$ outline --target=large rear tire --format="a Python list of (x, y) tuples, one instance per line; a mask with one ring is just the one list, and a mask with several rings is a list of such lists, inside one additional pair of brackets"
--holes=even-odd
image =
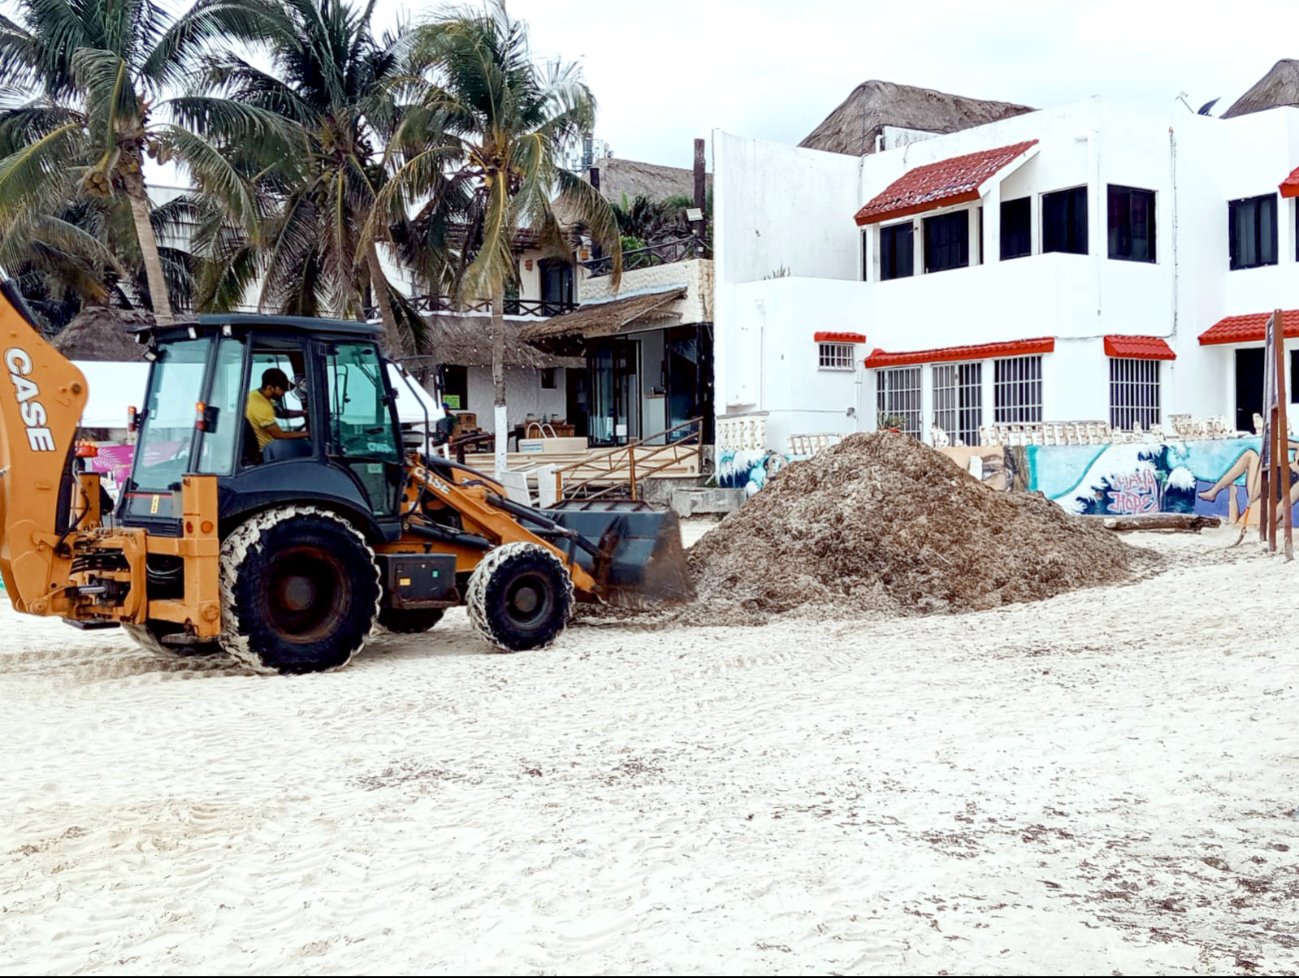
[(444, 610), (439, 608), (429, 609), (397, 609), (386, 607), (379, 610), (378, 623), (390, 632), (398, 634), (413, 634), (425, 632), (436, 626), (444, 616)]
[(379, 572), (373, 551), (355, 528), (335, 513), (309, 506), (287, 506), (260, 512), (232, 531), (222, 543), (221, 578), (223, 605), (222, 647), (254, 671), (301, 674), (342, 668), (363, 647), (375, 624), (380, 596)]
[(517, 542), (502, 545), (488, 553), (473, 571), (466, 592), (466, 603), (471, 623), (486, 641), (502, 651), (521, 651), (546, 647), (563, 631), (569, 618), (573, 600), (572, 580), (565, 565), (547, 548), (531, 543)]

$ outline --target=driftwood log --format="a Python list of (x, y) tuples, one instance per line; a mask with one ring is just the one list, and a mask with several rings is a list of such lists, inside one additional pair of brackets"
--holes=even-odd
[(1103, 518), (1103, 524), (1106, 528), (1117, 532), (1159, 530), (1172, 530), (1190, 532), (1197, 532), (1206, 527), (1213, 528), (1221, 525), (1221, 518), (1213, 516), (1204, 516), (1193, 514), (1157, 513), (1146, 515), (1137, 515)]

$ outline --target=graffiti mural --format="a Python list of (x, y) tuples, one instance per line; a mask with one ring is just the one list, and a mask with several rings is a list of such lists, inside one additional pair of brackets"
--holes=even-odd
[(767, 480), (797, 456), (785, 456), (771, 451), (723, 449), (719, 452), (717, 466), (717, 483), (719, 487), (744, 489), (748, 498), (766, 485)]
[[(1165, 512), (1219, 516), (1229, 523), (1256, 522), (1260, 487), (1259, 438), (1094, 446), (1027, 446), (1028, 489), (1042, 492), (1071, 513), (1106, 516)], [(1292, 479), (1299, 479), (1298, 463), (1291, 461)], [(1299, 484), (1291, 493), (1292, 504), (1299, 500)]]

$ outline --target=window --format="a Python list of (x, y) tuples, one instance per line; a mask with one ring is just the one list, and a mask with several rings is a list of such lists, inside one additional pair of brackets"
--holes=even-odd
[(331, 343), (326, 355), (326, 397), (329, 425), (326, 441), (329, 455), (347, 466), (365, 491), (373, 510), (382, 516), (394, 512), (402, 483), (402, 454), (398, 441), (383, 367), (375, 343)]
[(877, 372), (877, 423), (880, 428), (894, 427), (919, 439), (921, 432), (921, 367), (882, 369)]
[(540, 372), (540, 385), (542, 390), (553, 390), (557, 389), (557, 369), (552, 367), (550, 368), (542, 368)]
[[(221, 340), (210, 392), (206, 400), (210, 419), (202, 439), (197, 472), (226, 475), (233, 471), (238, 437), (242, 431), (246, 398), (240, 398), (244, 374), (244, 345), (242, 339), (228, 337)], [(296, 399), (296, 390), (294, 408), (304, 409), (305, 405)], [(261, 380), (259, 374), (253, 382)]]
[(443, 402), (456, 411), (465, 411), (469, 409), (467, 367), (455, 365), (442, 365), (439, 369), (439, 386)]
[(914, 270), (913, 253), (913, 231), (911, 223), (880, 227), (880, 280), (887, 280), (911, 276)]
[(1299, 403), (1299, 391), (1296, 390), (1296, 383), (1299, 382), (1299, 349), (1290, 350), (1290, 371), (1288, 387), (1290, 400), (1291, 403)]
[(870, 279), (869, 270), (869, 252), (868, 241), (871, 230), (867, 229), (862, 232), (861, 245), (862, 267), (862, 281), (867, 281)]
[(957, 212), (925, 219), (923, 223), (924, 237), (924, 260), (926, 273), (969, 266), (969, 210)]
[(1229, 202), (1229, 247), (1230, 269), (1236, 270), (1277, 264), (1278, 239), (1276, 217), (1276, 195), (1271, 194)]
[(1152, 426), (1160, 423), (1160, 361), (1154, 360), (1120, 359), (1110, 359), (1110, 427), (1119, 430), (1130, 430), (1138, 425), (1147, 430)]
[(1088, 255), (1087, 189), (1086, 186), (1045, 194), (1042, 203), (1042, 252), (1059, 252)]
[(818, 343), (819, 370), (854, 370), (854, 345), (847, 343)]
[(1026, 356), (998, 359), (994, 361), (994, 422), (999, 424), (1008, 423), (1041, 423), (1043, 419), (1042, 396), (1042, 356)]
[(979, 429), (982, 423), (982, 364), (978, 362), (933, 365), (934, 424), (948, 434), (952, 444), (975, 445), (980, 444)]
[(1030, 255), (1032, 238), (1031, 219), (1031, 200), (1027, 197), (1001, 202), (1001, 228), (1000, 257), (1002, 261)]
[(1108, 190), (1108, 255), (1110, 259), (1147, 262), (1153, 263), (1156, 259), (1155, 240), (1155, 192), (1116, 185), (1109, 185)]
[[(214, 340), (206, 337), (173, 343), (159, 349), (150, 373), (148, 388), (139, 420), (141, 425), (135, 450), (131, 478), (135, 492), (128, 494), (124, 506), (124, 514), (132, 516), (174, 518), (180, 515), (175, 494), (180, 492), (182, 476), (191, 470), (191, 451), (196, 431), (195, 403), (201, 395), (206, 366)], [(239, 416), (226, 419), (238, 425)]]

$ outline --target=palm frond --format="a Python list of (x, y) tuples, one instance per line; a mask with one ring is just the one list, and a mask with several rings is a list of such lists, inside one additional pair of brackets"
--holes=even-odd
[(75, 194), (77, 164), (84, 158), (85, 141), (83, 128), (78, 123), (68, 123), (53, 130), (30, 144), (0, 160), (0, 234), (12, 222), (27, 214), (39, 211), (54, 213)]
[(120, 120), (142, 117), (142, 106), (133, 86), (128, 63), (117, 53), (105, 49), (84, 47), (76, 51), (72, 59), (73, 73), (79, 89), (84, 92), (91, 135), (103, 152), (117, 143)]

